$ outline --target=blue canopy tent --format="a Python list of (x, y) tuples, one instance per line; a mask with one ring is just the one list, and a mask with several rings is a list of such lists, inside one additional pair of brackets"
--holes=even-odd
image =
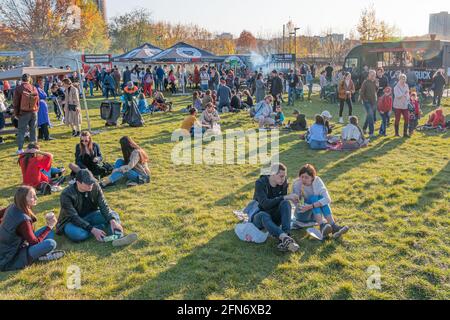
[(167, 63), (178, 64), (201, 63), (219, 63), (223, 62), (224, 58), (223, 57), (219, 57), (209, 52), (199, 48), (193, 46), (183, 42), (179, 42), (173, 46), (161, 52), (150, 58), (144, 60), (144, 63)]
[(144, 62), (144, 60), (148, 59), (156, 55), (162, 51), (161, 49), (149, 43), (146, 43), (141, 46), (130, 51), (122, 55), (117, 56), (112, 59), (113, 62), (124, 62), (124, 63), (128, 62), (137, 61)]

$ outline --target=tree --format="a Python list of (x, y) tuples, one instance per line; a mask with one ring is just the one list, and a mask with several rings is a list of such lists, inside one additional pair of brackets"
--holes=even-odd
[[(37, 60), (45, 63), (68, 50), (96, 50), (107, 49), (108, 43), (104, 21), (94, 5), (80, 1), (60, 0), (0, 0), (0, 18), (5, 28), (11, 32), (1, 35), (2, 40), (7, 43), (9, 48), (26, 51), (33, 50)], [(74, 5), (78, 5), (77, 10), (73, 11)]]
[(372, 41), (386, 41), (394, 38), (400, 34), (400, 32), (396, 26), (391, 26), (386, 22), (382, 20), (377, 20), (375, 8), (372, 5), (367, 8), (363, 9), (361, 15), (359, 22), (357, 26), (357, 30), (360, 35), (360, 39), (367, 42)]
[(237, 40), (236, 45), (238, 51), (241, 51), (247, 53), (256, 50), (257, 46), (257, 41), (256, 39), (251, 32), (245, 30), (241, 32), (240, 36)]

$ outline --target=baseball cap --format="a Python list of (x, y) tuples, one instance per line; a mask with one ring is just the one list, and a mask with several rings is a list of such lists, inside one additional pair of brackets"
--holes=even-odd
[(76, 175), (76, 181), (81, 183), (83, 184), (92, 185), (96, 183), (97, 181), (89, 170), (85, 169), (81, 169)]
[(268, 233), (265, 233), (260, 230), (252, 223), (240, 223), (242, 224), (238, 224), (235, 228), (235, 232), (239, 239), (243, 241), (248, 242), (259, 243), (257, 244), (263, 243), (267, 240), (268, 236)]
[(330, 112), (329, 111), (325, 111), (323, 112), (322, 112), (321, 116), (326, 118), (328, 119), (332, 119), (332, 116)]

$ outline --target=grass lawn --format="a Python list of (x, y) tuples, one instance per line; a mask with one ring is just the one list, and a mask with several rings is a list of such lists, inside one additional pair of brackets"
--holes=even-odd
[[(146, 124), (143, 128), (104, 128), (98, 109), (101, 99), (97, 97), (89, 101), (93, 129), (103, 131), (94, 137), (108, 162), (114, 162), (121, 154), (118, 140), (125, 135), (131, 136), (146, 149), (151, 159), (152, 184), (129, 189), (122, 185), (106, 190), (106, 196), (112, 208), (119, 212), (127, 230), (139, 233), (139, 241), (130, 247), (119, 250), (92, 240), (75, 245), (57, 236), (58, 246), (69, 254), (62, 260), (46, 264), (36, 264), (20, 272), (0, 273), (0, 299), (450, 299), (450, 293), (450, 131), (443, 134), (417, 133), (411, 139), (393, 138), (393, 125), (389, 129), (389, 137), (375, 139), (369, 147), (352, 153), (342, 152), (310, 151), (297, 133), (280, 133), (280, 159), (289, 167), (288, 174), (291, 183), (304, 163), (314, 163), (333, 197), (332, 209), (339, 223), (351, 226), (351, 230), (341, 241), (320, 243), (307, 239), (303, 231), (293, 231), (302, 249), (294, 255), (277, 252), (275, 240), (269, 239), (265, 245), (241, 243), (234, 234), (235, 218), (232, 211), (244, 207), (252, 197), (254, 184), (259, 175), (259, 167), (254, 165), (214, 166), (201, 165), (175, 166), (171, 161), (171, 133), (178, 128), (184, 116), (179, 110), (190, 102), (190, 97), (174, 98), (176, 113), (145, 116)], [(22, 178), (17, 162), (14, 137), (9, 137), (0, 148), (0, 207), (8, 206)], [(57, 141), (41, 143), (41, 148), (54, 154), (56, 166), (66, 165), (73, 160), (77, 138), (72, 138), (68, 128), (59, 126), (50, 131)], [(320, 102), (315, 95), (312, 103), (297, 102), (296, 108), (307, 114), (310, 122), (314, 114), (327, 109), (337, 118), (338, 106)], [(59, 208), (59, 194), (39, 198), (39, 204), (35, 211), (39, 215), (38, 228), (44, 224), (43, 214)], [(246, 113), (223, 116), (222, 128), (255, 128)], [(70, 290), (66, 288), (67, 268), (74, 265), (81, 268), (81, 290)], [(370, 265), (381, 269), (382, 290), (368, 290), (366, 283)], [(363, 107), (357, 103), (355, 113), (363, 120)], [(450, 114), (450, 99), (444, 99), (445, 113)], [(288, 119), (292, 119), (292, 107), (283, 109)], [(424, 122), (432, 108), (424, 105)], [(339, 134), (342, 126), (336, 125)]]

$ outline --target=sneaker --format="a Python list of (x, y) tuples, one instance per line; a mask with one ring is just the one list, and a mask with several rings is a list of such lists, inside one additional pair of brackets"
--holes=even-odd
[(280, 242), (279, 246), (278, 244), (278, 249), (283, 252), (287, 252), (288, 251), (292, 252), (296, 252), (299, 250), (299, 246), (291, 237), (287, 236)]
[(133, 233), (116, 240), (115, 239), (112, 243), (113, 247), (120, 247), (127, 246), (133, 243), (138, 240), (138, 235), (135, 233)]
[(133, 181), (129, 180), (128, 182), (127, 180), (126, 186), (129, 188), (133, 187), (138, 186), (138, 183), (137, 183)]
[(349, 227), (347, 226), (341, 227), (335, 224), (332, 228), (333, 238), (336, 239), (340, 238), (341, 236), (345, 234), (349, 231)]
[(75, 137), (76, 133), (76, 131), (74, 130), (72, 130), (72, 136)]
[(343, 117), (340, 117), (339, 122), (339, 124), (344, 124), (344, 120)]
[(329, 237), (332, 233), (332, 226), (329, 224), (322, 224), (320, 228), (321, 234), (322, 234), (322, 238), (325, 239)]
[(51, 252), (38, 258), (38, 261), (42, 262), (46, 262), (58, 260), (65, 256), (65, 252), (63, 251), (53, 251)]
[(22, 155), (24, 153), (23, 149), (19, 149), (21, 150), (17, 150), (16, 155)]

